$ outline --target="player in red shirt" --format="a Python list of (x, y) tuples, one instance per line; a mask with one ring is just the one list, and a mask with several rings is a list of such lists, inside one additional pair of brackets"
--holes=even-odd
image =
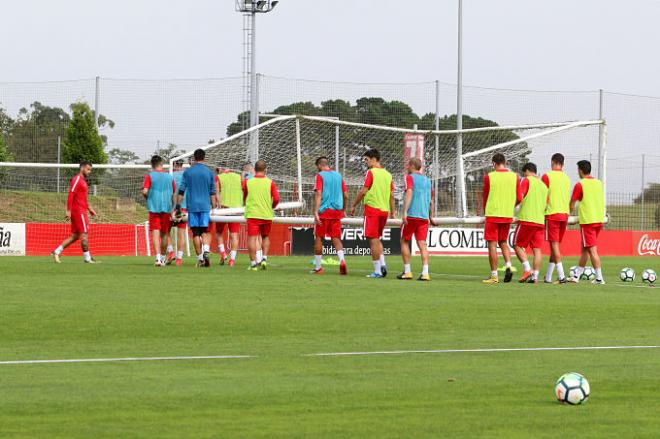
[(71, 221), (71, 235), (67, 238), (51, 253), (56, 263), (60, 263), (60, 254), (70, 245), (79, 239), (81, 240), (81, 246), (84, 256), (84, 262), (92, 264), (97, 263), (90, 255), (88, 243), (89, 221), (87, 213), (96, 216), (96, 212), (88, 203), (87, 195), (88, 193), (88, 185), (85, 179), (92, 173), (92, 164), (88, 161), (81, 161), (79, 168), (79, 173), (71, 180), (67, 203), (66, 215), (67, 219)]

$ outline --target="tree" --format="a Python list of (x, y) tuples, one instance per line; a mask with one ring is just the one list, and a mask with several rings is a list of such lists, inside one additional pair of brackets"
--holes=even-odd
[(4, 139), (4, 135), (0, 132), (0, 162), (10, 162), (14, 160), (13, 154), (8, 150), (6, 143)]
[[(654, 204), (656, 203), (660, 203), (660, 183), (649, 183), (648, 187), (644, 188), (644, 203), (650, 203)], [(642, 200), (641, 194), (635, 198), (634, 203), (637, 204), (641, 204)]]
[(118, 148), (114, 148), (108, 151), (109, 163), (116, 164), (134, 164), (140, 159), (138, 155), (133, 152), (128, 150), (123, 150)]
[(104, 150), (104, 143), (97, 129), (93, 111), (87, 103), (82, 102), (80, 103), (75, 103), (71, 105), (72, 117), (65, 131), (63, 146), (63, 162), (68, 163), (77, 163), (84, 160), (88, 160), (95, 164), (104, 164), (108, 162), (108, 157)]
[(183, 154), (187, 151), (178, 149), (177, 145), (173, 143), (168, 143), (168, 145), (164, 147), (157, 147), (151, 155), (158, 155), (163, 158), (164, 161), (168, 161), (173, 158)]
[(35, 100), (28, 108), (20, 108), (17, 118), (13, 121), (1, 116), (4, 122), (0, 121), (7, 133), (6, 141), (9, 149), (19, 162), (38, 162), (53, 163), (57, 162), (57, 149), (58, 137), (63, 138), (65, 130), (70, 120), (70, 116), (61, 108), (46, 106)]

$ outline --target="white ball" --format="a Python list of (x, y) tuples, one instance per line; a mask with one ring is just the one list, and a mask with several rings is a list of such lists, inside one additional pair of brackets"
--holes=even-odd
[(589, 267), (585, 267), (580, 277), (581, 280), (585, 280), (590, 281), (594, 280), (596, 278), (596, 274), (595, 270), (591, 267), (587, 266)]
[(633, 282), (635, 279), (635, 271), (631, 268), (625, 267), (627, 268), (623, 268), (620, 272), (620, 280), (624, 282)]
[(558, 401), (563, 404), (578, 405), (586, 402), (590, 394), (590, 387), (588, 381), (580, 374), (572, 372), (562, 375), (557, 381), (555, 387), (555, 395)]
[(578, 267), (576, 266), (571, 266), (569, 269), (569, 277), (573, 277), (573, 278), (577, 277), (577, 273)]
[(651, 269), (645, 269), (642, 274), (642, 281), (646, 283), (653, 284), (657, 279), (657, 275), (655, 271)]

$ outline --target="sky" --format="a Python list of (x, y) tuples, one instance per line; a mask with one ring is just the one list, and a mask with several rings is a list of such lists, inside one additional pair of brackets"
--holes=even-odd
[[(148, 156), (157, 145), (172, 142), (187, 150), (224, 137), (227, 127), (241, 110), (243, 20), (231, 0), (164, 1), (160, 0), (0, 0), (0, 41), (4, 42), (0, 64), (0, 103), (12, 116), (34, 100), (64, 108), (76, 100), (94, 101), (94, 82), (35, 84), (39, 82), (102, 77), (101, 112), (118, 123), (107, 133), (110, 145)], [(488, 118), (503, 124), (512, 124), (597, 118), (599, 90), (660, 98), (660, 30), (660, 0), (464, 0), (464, 84), (498, 89), (584, 91), (591, 93), (561, 94), (465, 89), (465, 113)], [(457, 0), (402, 1), (388, 0), (281, 0), (273, 12), (257, 15), (257, 71), (271, 78), (259, 110), (263, 112), (294, 101), (339, 98), (353, 100), (365, 95), (407, 101), (419, 115), (435, 109), (433, 81), (443, 81), (439, 114), (454, 114), (457, 58)], [(630, 162), (618, 162), (616, 176), (623, 191), (634, 191), (640, 184), (637, 170), (640, 154), (648, 154), (654, 170), (646, 173), (656, 180), (660, 178), (660, 99), (608, 94), (604, 102), (609, 128), (610, 159), (628, 158)], [(368, 83), (423, 83), (408, 86), (285, 82), (277, 77)], [(592, 134), (581, 149), (567, 153), (581, 156), (597, 145)], [(142, 81), (138, 80), (237, 78), (225, 81)]]
[[(2, 0), (0, 41), (4, 41), (0, 81), (38, 81), (101, 77), (116, 78), (196, 78), (240, 76), (241, 72), (242, 18), (234, 9), (234, 0), (189, 0), (184, 2), (155, 0), (26, 0), (16, 1)], [(464, 84), (504, 88), (556, 90), (606, 90), (660, 97), (660, 58), (655, 54), (659, 45), (660, 0), (600, 0), (464, 0)], [(457, 0), (412, 1), (376, 0), (281, 0), (273, 12), (258, 17), (258, 71), (274, 76), (368, 82), (409, 82), (437, 80), (452, 82), (456, 80)]]

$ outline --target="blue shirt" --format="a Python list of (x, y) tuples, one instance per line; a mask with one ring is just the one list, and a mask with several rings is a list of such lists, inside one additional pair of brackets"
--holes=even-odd
[[(176, 187), (176, 191), (178, 195), (179, 191), (179, 190), (182, 184), (184, 171), (177, 171), (172, 174)], [(186, 202), (185, 195), (181, 204), (181, 208), (186, 209)]]
[(158, 213), (167, 213), (172, 211), (172, 196), (174, 192), (172, 176), (168, 173), (164, 172), (153, 171), (148, 174), (149, 186), (147, 197), (147, 207), (149, 212)]
[(179, 194), (185, 194), (187, 209), (190, 212), (209, 212), (211, 208), (210, 196), (215, 194), (214, 174), (203, 163), (196, 163), (183, 173), (183, 178), (181, 186), (179, 188)]
[(319, 213), (323, 213), (326, 209), (337, 210), (344, 210), (343, 202), (342, 179), (341, 174), (336, 171), (329, 170), (319, 172), (319, 175), (322, 179), (322, 189), (321, 202), (319, 210)]
[(424, 175), (417, 173), (413, 173), (408, 175), (409, 178), (406, 179), (406, 190), (412, 189), (412, 198), (407, 212), (407, 216), (413, 218), (428, 219), (430, 214), (431, 190), (431, 180)]

